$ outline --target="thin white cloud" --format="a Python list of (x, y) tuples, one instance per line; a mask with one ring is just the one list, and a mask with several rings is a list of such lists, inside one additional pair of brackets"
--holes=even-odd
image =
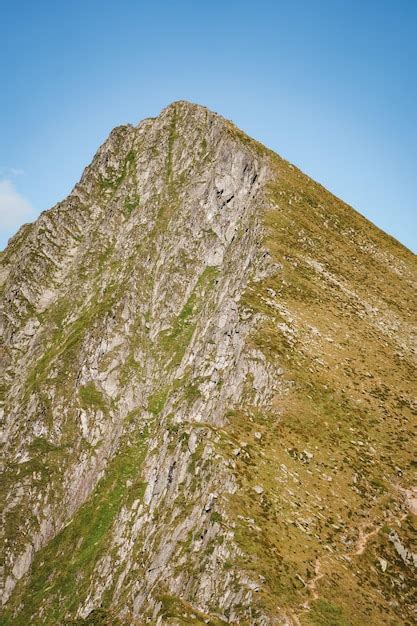
[(24, 174), (24, 170), (23, 170), (19, 168), (10, 168), (10, 171), (11, 175), (16, 176), (21, 176)]
[(13, 177), (21, 176), (24, 174), (24, 170), (20, 168), (8, 167), (0, 167), (0, 176), (3, 178), (7, 179)]
[(19, 194), (14, 185), (10, 180), (2, 180), (0, 183), (0, 233), (3, 235), (9, 235), (16, 231), (23, 223), (34, 220), (35, 212), (29, 202)]

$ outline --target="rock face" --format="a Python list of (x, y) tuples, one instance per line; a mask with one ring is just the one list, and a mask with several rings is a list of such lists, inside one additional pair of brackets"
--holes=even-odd
[(4, 424), (4, 531), (3, 624), (351, 624), (412, 623), (413, 616), (411, 585), (414, 561), (399, 554), (411, 554), (415, 515), (404, 495), (412, 493), (412, 381), (415, 353), (412, 331), (416, 268), (414, 255), (289, 164), (239, 131), (233, 124), (202, 107), (181, 101), (168, 106), (157, 118), (114, 129), (68, 198), (19, 231), (2, 254), (0, 276), (2, 285), (1, 408)]

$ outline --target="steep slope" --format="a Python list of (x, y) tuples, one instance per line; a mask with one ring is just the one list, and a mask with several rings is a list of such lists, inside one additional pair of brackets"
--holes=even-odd
[(140, 125), (115, 128), (69, 197), (14, 236), (2, 256), (2, 401), (5, 426), (4, 527), (4, 624), (221, 624), (411, 624), (416, 494), (412, 490), (413, 450), (412, 446), (415, 288), (415, 256), (317, 184), (219, 116), (199, 106), (179, 101)]

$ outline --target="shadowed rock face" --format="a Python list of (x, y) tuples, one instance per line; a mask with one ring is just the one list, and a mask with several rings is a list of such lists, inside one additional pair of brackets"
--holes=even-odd
[(19, 231), (1, 256), (1, 401), (5, 428), (3, 624), (351, 624), (412, 623), (411, 581), (414, 566), (415, 495), (412, 482), (412, 375), (415, 358), (412, 330), (416, 263), (411, 253), (292, 166), (242, 133), (230, 122), (200, 106), (177, 101), (156, 118), (114, 129), (68, 198)]

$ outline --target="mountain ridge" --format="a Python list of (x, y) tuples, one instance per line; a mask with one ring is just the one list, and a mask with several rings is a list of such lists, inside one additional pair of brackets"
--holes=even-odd
[[(250, 136), (239, 128), (229, 119), (201, 104), (186, 100), (181, 99), (172, 102), (162, 109), (160, 114), (169, 111), (177, 106), (183, 106), (207, 112), (230, 124), (238, 131), (248, 138), (262, 149), (281, 159), (292, 167), (297, 169), (303, 176), (307, 177), (327, 193), (332, 195), (337, 201), (341, 198), (335, 193), (330, 191), (321, 183), (314, 179), (314, 177), (305, 173), (300, 166), (296, 165), (272, 149), (268, 147), (260, 141)], [(374, 223), (357, 209), (348, 203), (344, 201), (343, 202), (370, 224), (386, 236), (391, 238), (397, 243), (413, 254), (415, 254), (413, 250), (394, 236), (381, 228)], [(143, 123), (155, 121), (158, 117), (147, 117), (142, 119), (136, 124), (129, 123), (121, 124), (113, 128), (112, 132), (120, 128), (137, 128)], [(19, 234), (20, 230), (28, 226), (34, 222), (29, 222), (21, 225), (15, 234), (11, 236), (5, 247)], [(62, 201), (58, 201), (54, 206), (60, 205)], [(73, 192), (75, 187), (78, 183), (75, 184), (69, 195)], [(102, 146), (107, 142), (108, 137), (103, 143)], [(42, 212), (52, 210), (47, 209)], [(6, 250), (2, 250), (1, 253)]]
[(413, 518), (412, 459), (413, 286), (416, 260), (410, 252), (297, 169), (205, 107), (180, 101), (136, 125), (117, 126), (100, 148), (68, 198), (19, 231), (2, 255), (3, 412), (6, 419), (6, 540), (5, 623), (63, 623), (94, 619), (94, 610), (122, 623), (247, 623), (264, 624), (381, 623), (382, 615), (403, 624), (412, 619), (410, 577)]

